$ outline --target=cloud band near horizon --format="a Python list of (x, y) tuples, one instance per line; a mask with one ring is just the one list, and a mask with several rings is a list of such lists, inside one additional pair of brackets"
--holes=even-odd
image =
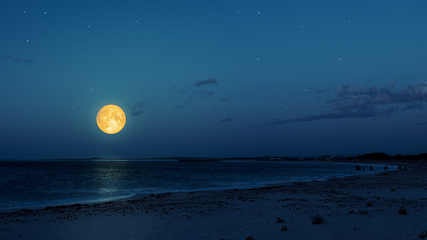
[(387, 116), (399, 111), (414, 110), (424, 109), (424, 102), (427, 102), (427, 83), (406, 86), (400, 90), (395, 90), (395, 82), (392, 82), (389, 86), (377, 88), (376, 86), (370, 87), (354, 85), (341, 85), (336, 87), (335, 92), (335, 97), (329, 99), (325, 102), (328, 107), (332, 109), (330, 112), (320, 114), (303, 116), (303, 117), (281, 120), (278, 118), (264, 124), (270, 126), (286, 123), (299, 122), (305, 122), (321, 120), (357, 118), (365, 118)]

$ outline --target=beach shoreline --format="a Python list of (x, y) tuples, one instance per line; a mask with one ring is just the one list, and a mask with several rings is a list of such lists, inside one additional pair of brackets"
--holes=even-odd
[[(162, 194), (166, 193), (212, 191), (219, 191), (237, 189), (255, 189), (270, 186), (280, 186), (295, 182), (300, 182), (323, 181), (331, 179), (342, 178), (367, 174), (373, 174), (384, 170), (397, 170), (397, 166), (393, 164), (375, 163), (361, 163), (338, 161), (327, 161), (313, 160), (309, 161), (281, 160), (221, 160), (215, 159), (214, 162), (251, 163), (271, 163), (269, 164), (285, 163), (301, 165), (309, 169), (319, 164), (327, 164), (326, 166), (337, 164), (344, 164), (352, 168), (353, 172), (345, 173), (340, 173), (330, 174), (326, 176), (321, 176), (311, 175), (311, 177), (304, 177), (288, 178), (284, 176), (279, 179), (271, 180), (259, 181), (248, 183), (244, 182), (238, 185), (210, 186), (195, 188), (181, 188), (173, 189), (169, 188), (161, 189), (148, 189), (148, 191), (124, 192), (118, 195), (113, 195), (93, 197), (75, 198), (71, 198), (52, 200), (48, 201), (41, 199), (31, 201), (13, 202), (3, 202), (0, 205), (0, 212), (9, 212), (18, 211), (22, 209), (33, 210), (37, 210), (49, 207), (55, 207), (68, 206), (78, 204), (83, 204), (88, 205), (129, 199), (139, 195)], [(199, 160), (203, 163), (209, 163), (214, 160)], [(144, 161), (167, 161), (165, 160), (141, 160)], [(107, 162), (114, 161), (108, 158)], [(369, 168), (373, 166), (373, 170)], [(360, 167), (359, 171), (356, 167)], [(59, 161), (57, 160), (49, 160), (52, 161)], [(172, 160), (175, 162), (179, 160)]]
[[(392, 164), (387, 162), (388, 165), (407, 165), (407, 170), (397, 170), (319, 181), (290, 183), (280, 186), (272, 186), (253, 189), (243, 189), (212, 191), (184, 192), (140, 195), (131, 198), (110, 202), (91, 204), (76, 204), (69, 206), (59, 206), (33, 210), (23, 210), (0, 213), (1, 224), (0, 239), (193, 239), (245, 239), (250, 236), (256, 239), (419, 239), (418, 234), (427, 230), (427, 164), (421, 162), (413, 163), (405, 162)], [(313, 216), (321, 224), (312, 224)]]

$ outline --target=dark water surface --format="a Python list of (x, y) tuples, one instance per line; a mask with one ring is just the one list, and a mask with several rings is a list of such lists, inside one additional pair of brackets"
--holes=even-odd
[[(129, 197), (136, 194), (204, 190), (211, 190), (252, 188), (298, 181), (324, 180), (329, 178), (353, 175), (361, 173), (355, 170), (355, 164), (323, 163), (256, 162), (252, 161), (193, 162), (132, 160), (57, 160), (33, 161), (0, 161), (0, 209), (55, 204), (64, 204), (111, 200)], [(374, 171), (383, 170), (382, 166), (374, 166)]]

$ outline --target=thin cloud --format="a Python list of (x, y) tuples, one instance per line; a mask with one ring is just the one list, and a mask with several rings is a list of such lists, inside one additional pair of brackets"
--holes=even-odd
[(4, 56), (3, 58), (19, 63), (21, 62), (22, 63), (26, 63), (24, 64), (30, 65), (34, 62), (36, 61), (32, 59), (28, 59), (16, 58), (12, 56)]
[(190, 97), (186, 99), (185, 102), (180, 105), (173, 107), (177, 110), (178, 110), (183, 108), (194, 98)]
[(185, 95), (187, 91), (184, 89), (177, 87), (171, 87), (171, 89), (175, 91), (177, 94), (181, 95)]
[(413, 103), (415, 104), (410, 104), (401, 108), (401, 111), (411, 110), (415, 111), (416, 110), (420, 110), (424, 109), (424, 105), (421, 103)]
[(218, 123), (222, 123), (226, 122), (233, 121), (233, 119), (229, 117), (226, 117), (226, 118), (219, 120)]
[(132, 116), (138, 116), (144, 113), (144, 109), (146, 105), (143, 101), (138, 101), (140, 102), (132, 103), (134, 104), (129, 103), (128, 106), (129, 111)]
[(215, 78), (210, 78), (207, 80), (202, 80), (195, 83), (194, 86), (199, 87), (204, 86), (202, 85), (218, 84), (218, 83)]
[(31, 65), (35, 60), (29, 59), (31, 60), (27, 60), (24, 62), (28, 65)]
[(337, 86), (335, 90), (335, 97), (326, 101), (326, 104), (332, 109), (330, 112), (314, 115), (308, 115), (303, 117), (290, 119), (280, 120), (277, 119), (266, 123), (266, 125), (276, 125), (284, 123), (313, 121), (331, 119), (360, 118), (366, 118), (386, 116), (399, 111), (416, 110), (424, 109), (424, 102), (427, 102), (427, 83), (415, 85), (408, 85), (400, 90), (395, 90), (394, 82), (385, 87), (372, 87), (352, 85), (345, 85)]
[[(177, 110), (182, 109), (187, 106), (190, 102), (199, 100), (210, 99), (214, 98), (220, 102), (225, 103), (227, 104), (231, 102), (231, 99), (226, 97), (218, 98), (214, 92), (215, 91), (205, 89), (203, 88), (199, 88), (196, 90), (188, 90), (178, 87), (170, 87), (171, 90), (177, 94), (182, 96), (186, 96), (186, 99), (180, 104), (174, 107)], [(218, 83), (215, 78), (210, 78), (207, 80), (202, 80), (197, 82), (193, 84), (193, 86), (200, 87), (204, 86), (205, 85), (211, 85), (218, 84)]]
[[(192, 96), (188, 97), (183, 103), (179, 105), (174, 107), (177, 110), (184, 108), (187, 105), (192, 101), (196, 99), (205, 99), (209, 97), (213, 96), (213, 92), (212, 91), (198, 90), (200, 91), (195, 91), (191, 92)], [(183, 89), (182, 93), (176, 92), (181, 95), (182, 95), (186, 94), (185, 93)]]
[(194, 91), (193, 93), (196, 97), (201, 99), (205, 99), (205, 98), (213, 95), (213, 92), (211, 91), (200, 90), (198, 91)]
[(228, 104), (229, 103), (231, 102), (231, 99), (227, 98), (221, 98), (220, 101)]
[(327, 113), (315, 115), (308, 115), (303, 117), (290, 119), (282, 120), (276, 119), (265, 124), (271, 126), (285, 123), (300, 122), (305, 122), (321, 120), (330, 119), (335, 119), (356, 118), (366, 118), (373, 117), (375, 113), (369, 112), (349, 112), (345, 113), (343, 112), (341, 113)]

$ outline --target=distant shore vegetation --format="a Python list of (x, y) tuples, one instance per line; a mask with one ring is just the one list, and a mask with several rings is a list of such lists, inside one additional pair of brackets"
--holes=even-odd
[[(340, 162), (362, 162), (366, 161), (395, 162), (427, 162), (427, 153), (414, 154), (404, 155), (400, 154), (394, 155), (389, 155), (383, 152), (375, 152), (366, 154), (349, 156), (327, 155), (323, 155), (312, 157), (296, 157), (272, 156), (250, 157), (225, 157), (221, 158), (207, 157), (161, 157), (127, 158), (123, 157), (123, 158), (102, 157), (80, 158), (69, 158), (47, 159), (33, 159), (36, 160), (108, 160), (172, 160), (186, 162), (190, 162), (203, 161), (207, 162), (239, 160), (244, 161), (298, 161), (296, 162), (305, 161), (317, 161)], [(14, 160), (12, 159), (2, 159), (5, 160)], [(33, 160), (32, 158), (27, 160)]]

